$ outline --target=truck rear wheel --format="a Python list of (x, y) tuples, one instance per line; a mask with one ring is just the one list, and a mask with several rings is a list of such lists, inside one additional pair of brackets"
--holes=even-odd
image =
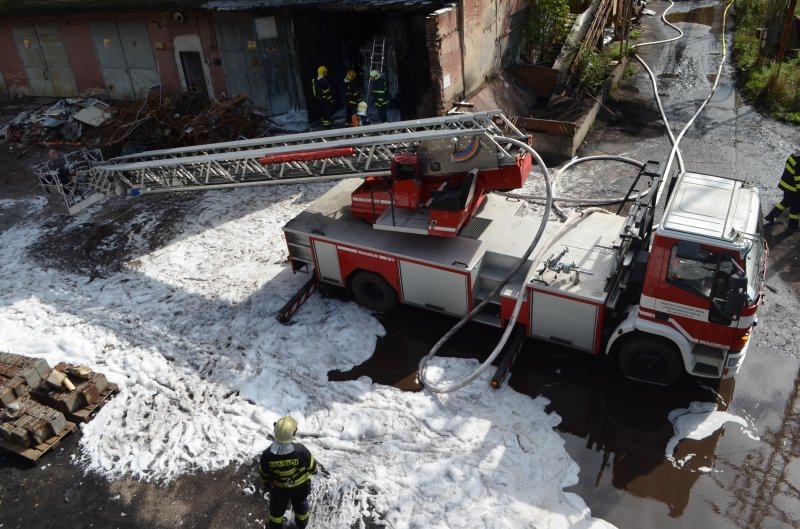
[(358, 303), (366, 308), (378, 313), (386, 313), (395, 308), (398, 303), (398, 297), (396, 292), (379, 274), (366, 271), (359, 271), (354, 276), (351, 283), (351, 288), (354, 298)]
[(625, 341), (620, 348), (618, 356), (618, 363), (623, 373), (627, 378), (660, 385), (667, 385), (675, 381), (682, 371), (682, 362), (675, 348), (663, 340), (654, 337), (640, 336), (632, 336)]

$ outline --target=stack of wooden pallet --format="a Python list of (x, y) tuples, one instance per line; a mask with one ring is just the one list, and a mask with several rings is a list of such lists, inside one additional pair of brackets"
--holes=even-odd
[(9, 353), (0, 353), (0, 447), (34, 461), (76, 428), (76, 422), (87, 422), (107, 398), (118, 391), (117, 386), (108, 382), (104, 374), (93, 371), (86, 367), (62, 363), (51, 369), (45, 360)]

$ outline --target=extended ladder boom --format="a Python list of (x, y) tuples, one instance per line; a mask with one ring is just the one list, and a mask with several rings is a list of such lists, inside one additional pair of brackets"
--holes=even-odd
[[(514, 149), (497, 143), (494, 136), (523, 137), (522, 133), (499, 111), (487, 112), (455, 115), (345, 129), (295, 134), (144, 152), (100, 161), (94, 159), (80, 166), (77, 176), (81, 184), (102, 195), (140, 194), (153, 192), (235, 187), (289, 183), (300, 181), (327, 180), (387, 172), (394, 152), (411, 152), (427, 141), (445, 141), (451, 138), (475, 138), (497, 152), (497, 164), (514, 163)], [(43, 185), (52, 185), (54, 178), (42, 178), (50, 170), (47, 163), (34, 169)], [(76, 213), (71, 204), (69, 213)]]

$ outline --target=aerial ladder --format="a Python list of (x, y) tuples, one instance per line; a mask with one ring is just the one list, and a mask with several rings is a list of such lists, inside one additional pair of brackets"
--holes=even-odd
[(372, 176), (389, 176), (394, 153), (416, 152), (423, 145), (435, 144), (442, 148), (451, 149), (454, 157), (463, 156), (463, 150), (477, 146), (494, 158), (490, 163), (502, 165), (514, 162), (516, 150), (497, 141), (496, 137), (527, 138), (499, 111), (489, 111), (326, 131), (309, 132), (143, 152), (104, 159), (99, 149), (85, 149), (68, 153), (58, 165), (51, 160), (33, 168), (54, 210), (59, 214), (72, 215), (107, 196), (136, 195), (149, 193), (273, 185)]

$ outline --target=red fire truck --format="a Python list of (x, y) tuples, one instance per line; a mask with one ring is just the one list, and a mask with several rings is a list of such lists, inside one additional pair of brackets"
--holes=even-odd
[[(630, 200), (615, 213), (593, 208), (575, 213), (563, 223), (548, 223), (535, 249), (531, 244), (549, 212), (523, 212), (523, 201), (498, 192), (522, 188), (532, 168), (532, 154), (519, 144), (524, 135), (497, 111), (370, 126), (344, 131), (326, 131), (143, 153), (98, 162), (96, 152), (84, 155), (76, 189), (86, 192), (135, 194), (196, 188), (217, 188), (330, 179), (342, 180), (283, 227), (293, 272), (309, 272), (310, 280), (278, 315), (286, 321), (319, 284), (343, 289), (364, 307), (384, 314), (400, 303), (459, 317), (480, 306), (474, 320), (497, 327), (517, 326), (525, 336), (615, 358), (625, 376), (657, 384), (670, 384), (682, 371), (705, 378), (730, 378), (740, 371), (761, 300), (766, 257), (757, 188), (733, 179), (687, 172), (676, 178), (657, 226), (653, 223), (664, 182), (657, 162), (644, 163), (629, 192)], [(82, 204), (69, 198), (46, 166), (37, 169), (43, 188), (70, 213)], [(516, 318), (511, 315), (519, 297), (523, 307)]]

